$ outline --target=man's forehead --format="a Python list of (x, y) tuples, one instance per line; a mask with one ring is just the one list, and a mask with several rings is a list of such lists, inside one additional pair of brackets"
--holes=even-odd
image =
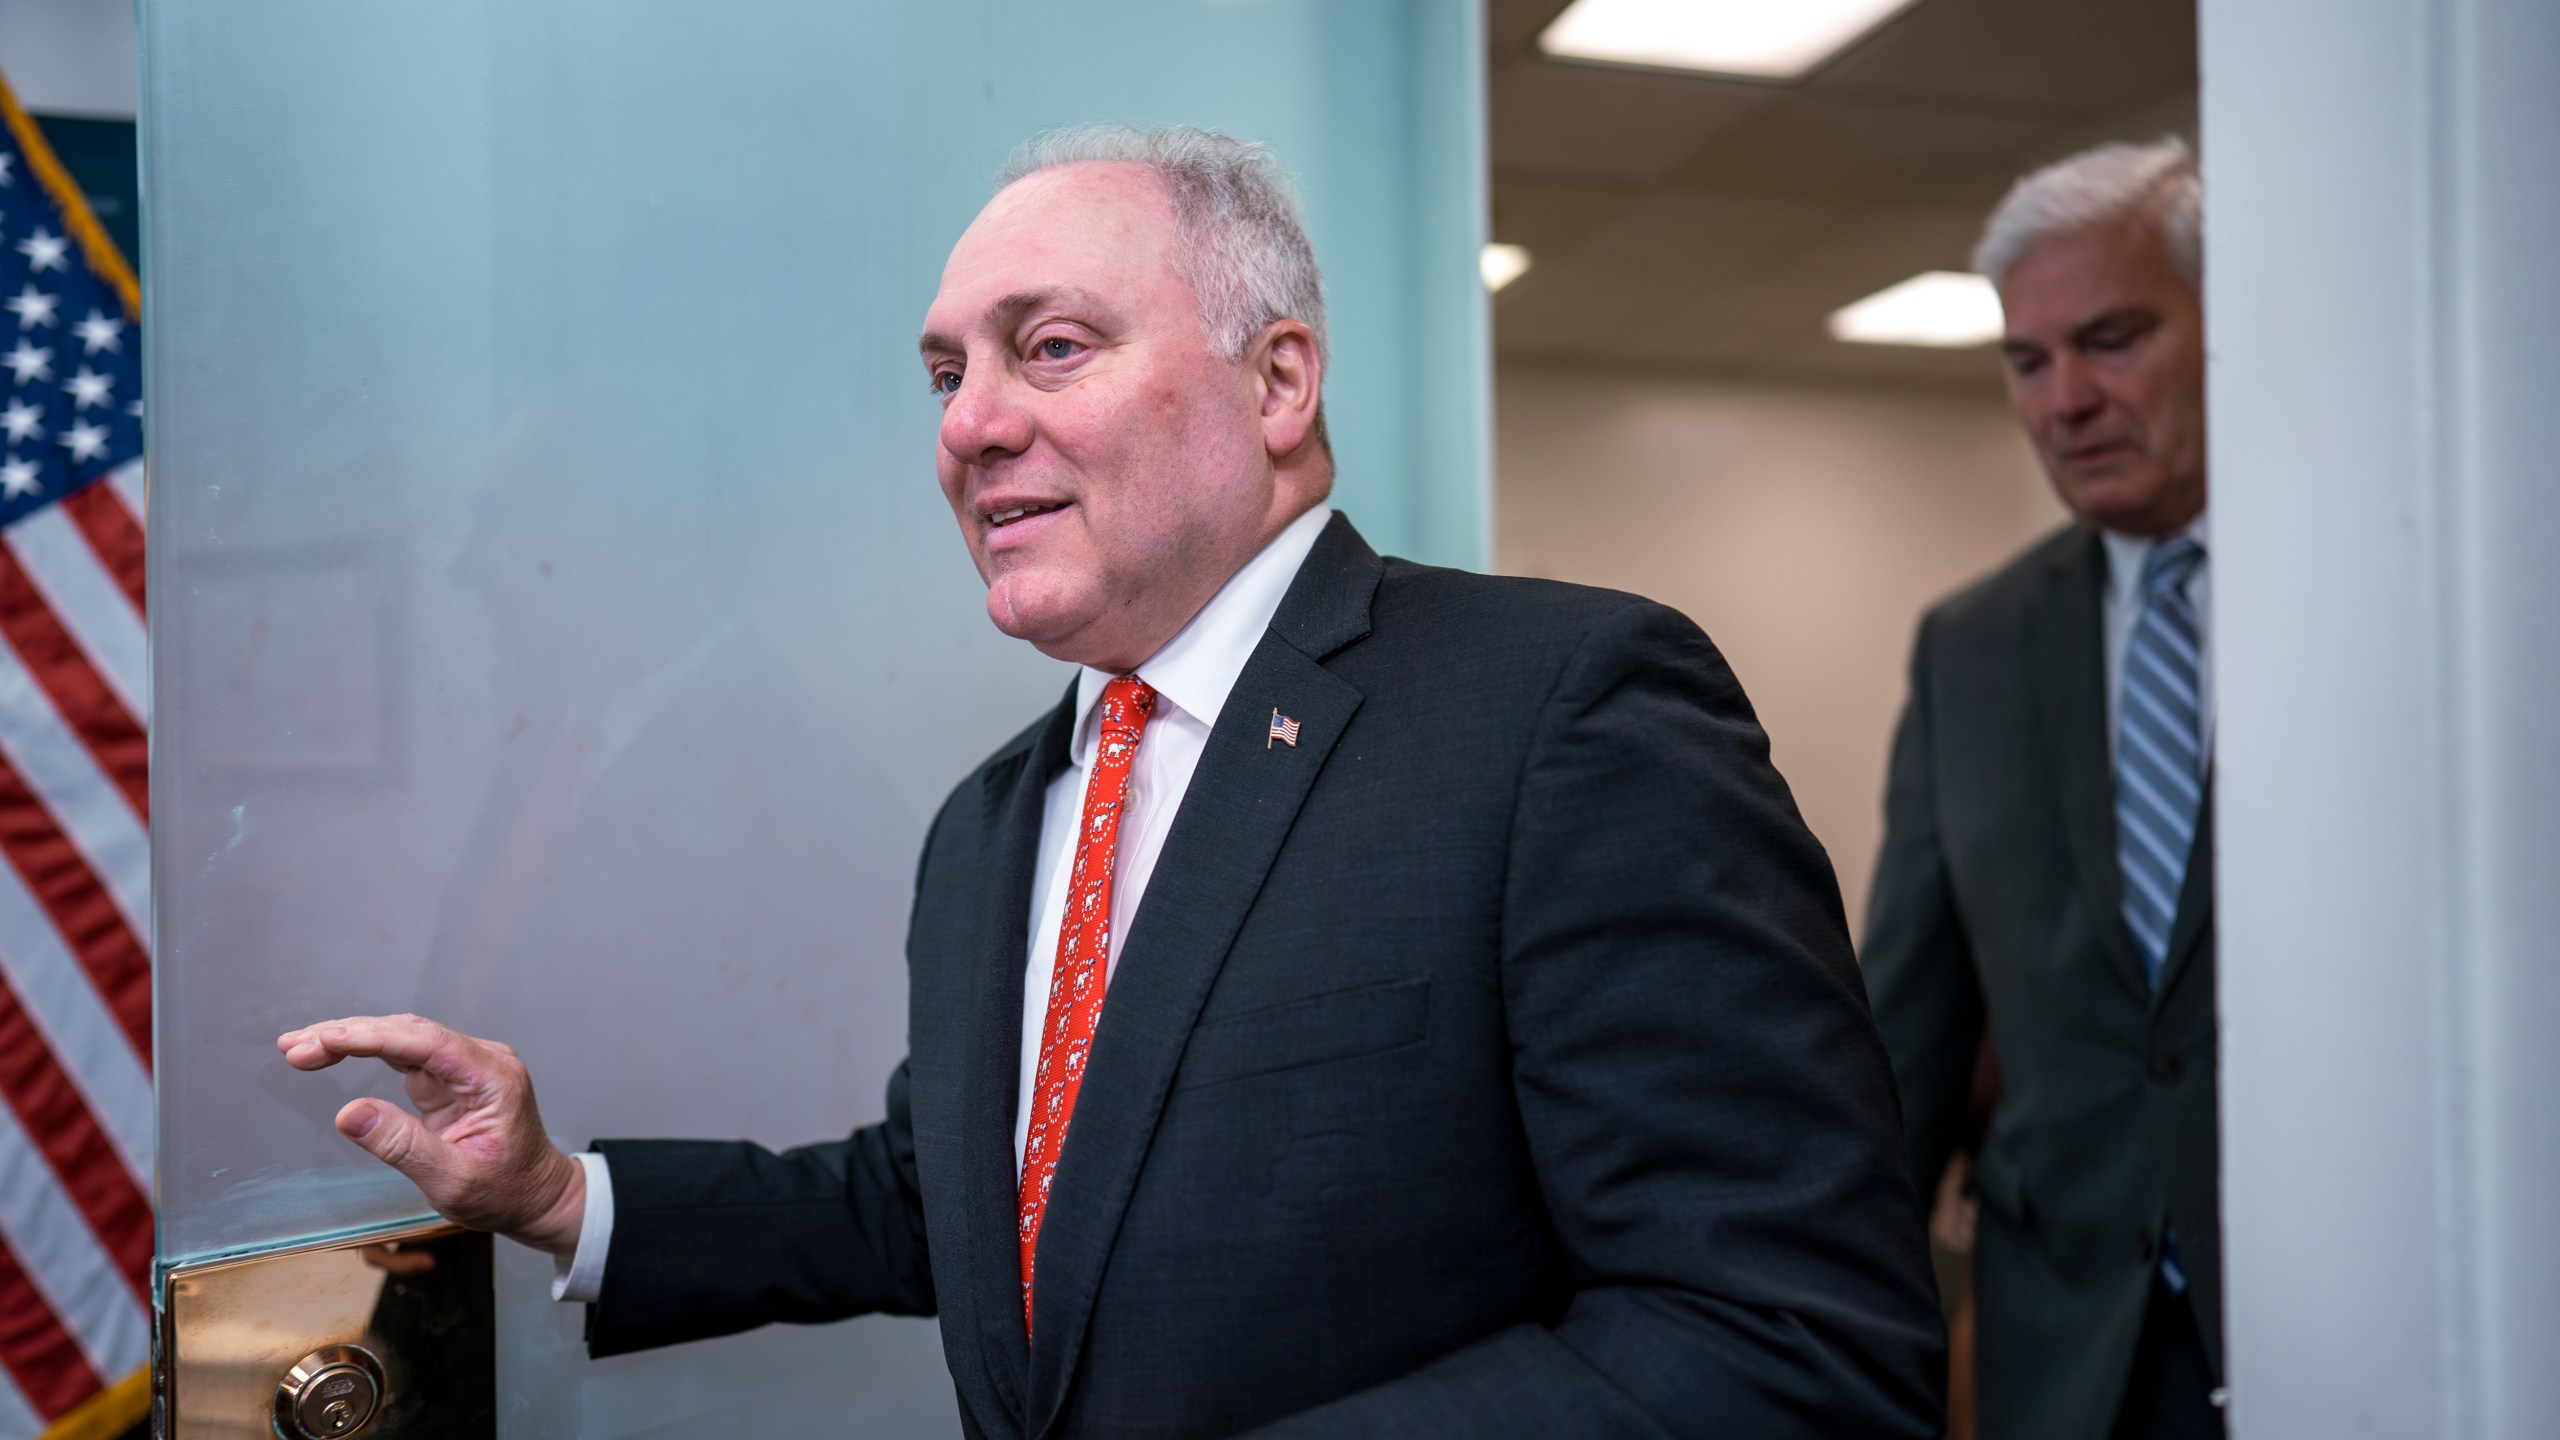
[(1080, 161), (1048, 167), (1023, 176), (1002, 187), (981, 210), (982, 216), (1019, 207), (1036, 206), (1089, 206), (1120, 207), (1170, 213), (1171, 195), (1163, 178), (1153, 168), (1135, 161)]
[(1998, 287), (2005, 317), (2014, 328), (2019, 322), (2072, 327), (2126, 306), (2158, 304), (2165, 289), (2184, 289), (2186, 284), (2169, 260), (2167, 247), (2154, 226), (2136, 219), (2056, 236), (2026, 251), (2003, 277)]
[(1121, 256), (1171, 237), (1175, 218), (1170, 196), (1152, 172), (1132, 164), (1087, 164), (1054, 167), (1019, 179), (992, 198), (960, 238), (946, 264), (946, 274), (963, 265), (982, 266), (1014, 257)]
[(2161, 277), (2176, 278), (2164, 236), (2149, 218), (2137, 214), (2053, 236), (2032, 246), (2017, 258), (2000, 286), (2003, 292), (2021, 283), (2043, 288), (2088, 288), (2145, 285)]
[(932, 332), (998, 317), (996, 311), (1020, 308), (1023, 296), (1057, 296), (1105, 300), (1171, 272), (1166, 254), (1174, 229), (1174, 209), (1162, 183), (1144, 166), (1119, 163), (1080, 163), (1037, 172), (1011, 184), (992, 198), (956, 243), (946, 262), (927, 325)]

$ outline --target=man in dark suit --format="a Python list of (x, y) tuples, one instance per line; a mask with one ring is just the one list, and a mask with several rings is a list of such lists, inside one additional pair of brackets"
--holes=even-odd
[(511, 1053), (410, 1016), (332, 1021), (279, 1039), (297, 1067), (377, 1054), (408, 1070), (426, 1120), (369, 1099), (340, 1112), (339, 1128), (414, 1178), (441, 1212), (553, 1251), (599, 1354), (867, 1311), (938, 1314), (965, 1426), (973, 1436), (1935, 1435), (1942, 1355), (1917, 1206), (1900, 1162), (1890, 1073), (1867, 1012), (1826, 858), (1803, 827), (1740, 690), (1706, 638), (1677, 614), (1628, 596), (1383, 561), (1325, 503), (1333, 469), (1321, 426), (1322, 296), (1292, 198), (1259, 149), (1204, 132), (1099, 130), (1047, 137), (954, 248), (921, 347), (942, 412), (938, 472), (1003, 630), (1081, 667), (1068, 696), (957, 786), (927, 835), (909, 930), (910, 1060), (891, 1078), (886, 1119), (839, 1142), (776, 1154), (742, 1142), (611, 1142), (576, 1158), (551, 1147)]
[(1975, 1245), (1980, 1432), (1987, 1440), (2219, 1435), (2220, 1295), (2209, 771), (2212, 689), (2208, 654), (2199, 179), (2190, 153), (2174, 139), (2147, 147), (2107, 146), (2022, 180), (1990, 221), (1976, 266), (2000, 285), (2010, 396), (2075, 523), (1930, 612), (1920, 628), (1893, 764), (1863, 964), (1900, 1085), (1913, 1175), (1930, 1187), (1949, 1162), (1986, 1026), (2004, 1084), (1974, 1171), (1980, 1206)]

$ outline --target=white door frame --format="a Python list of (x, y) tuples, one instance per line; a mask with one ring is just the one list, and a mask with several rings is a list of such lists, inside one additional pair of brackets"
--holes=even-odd
[(2560, 724), (2560, 6), (2552, 0), (2201, 0), (2216, 606), (2223, 1169), (2233, 1432), (2244, 1440), (2560, 1435)]

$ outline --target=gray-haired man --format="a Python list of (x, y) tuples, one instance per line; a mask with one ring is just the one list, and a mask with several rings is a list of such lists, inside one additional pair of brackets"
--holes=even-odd
[(1900, 1164), (1888, 1066), (1865, 1009), (1827, 861), (1799, 820), (1738, 686), (1694, 625), (1634, 597), (1382, 561), (1326, 503), (1333, 471), (1320, 426), (1324, 318), (1312, 256), (1278, 172), (1255, 148), (1209, 133), (1100, 131), (1046, 142), (960, 238), (924, 324), (923, 375), (942, 413), (936, 468), (1001, 630), (1079, 667), (1065, 700), (958, 784), (927, 838), (909, 934), (910, 1048), (879, 1126), (782, 1156), (743, 1143), (617, 1142), (575, 1159), (549, 1145), (513, 1055), (410, 1016), (332, 1021), (279, 1039), (297, 1067), (377, 1054), (409, 1069), (426, 1121), (375, 1100), (351, 1103), (339, 1128), (413, 1177), (440, 1211), (553, 1250), (568, 1294), (590, 1294), (597, 1354), (868, 1310), (935, 1314), (971, 1436), (1920, 1436), (1938, 1433), (1941, 1348), (1917, 1210)]
[(2008, 390), (2054, 486), (2078, 521), (1933, 610), (1921, 625), (1889, 782), (1886, 829), (1864, 951), (1867, 980), (1899, 1081), (1914, 1177), (1933, 1188), (1957, 1147), (1986, 1026), (2004, 1084), (1974, 1165), (1979, 1433), (1990, 1440), (2217, 1435), (2220, 1331), (2210, 784), (2212, 718), (2198, 173), (2183, 143), (2094, 149), (2023, 179), (1993, 215), (1976, 257), (2003, 297)]

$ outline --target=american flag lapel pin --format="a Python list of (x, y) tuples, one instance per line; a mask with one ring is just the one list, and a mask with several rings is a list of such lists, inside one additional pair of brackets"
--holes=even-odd
[(1299, 721), (1282, 715), (1275, 707), (1271, 713), (1265, 749), (1271, 749), (1274, 742), (1286, 743), (1293, 748), (1297, 745), (1300, 731)]

